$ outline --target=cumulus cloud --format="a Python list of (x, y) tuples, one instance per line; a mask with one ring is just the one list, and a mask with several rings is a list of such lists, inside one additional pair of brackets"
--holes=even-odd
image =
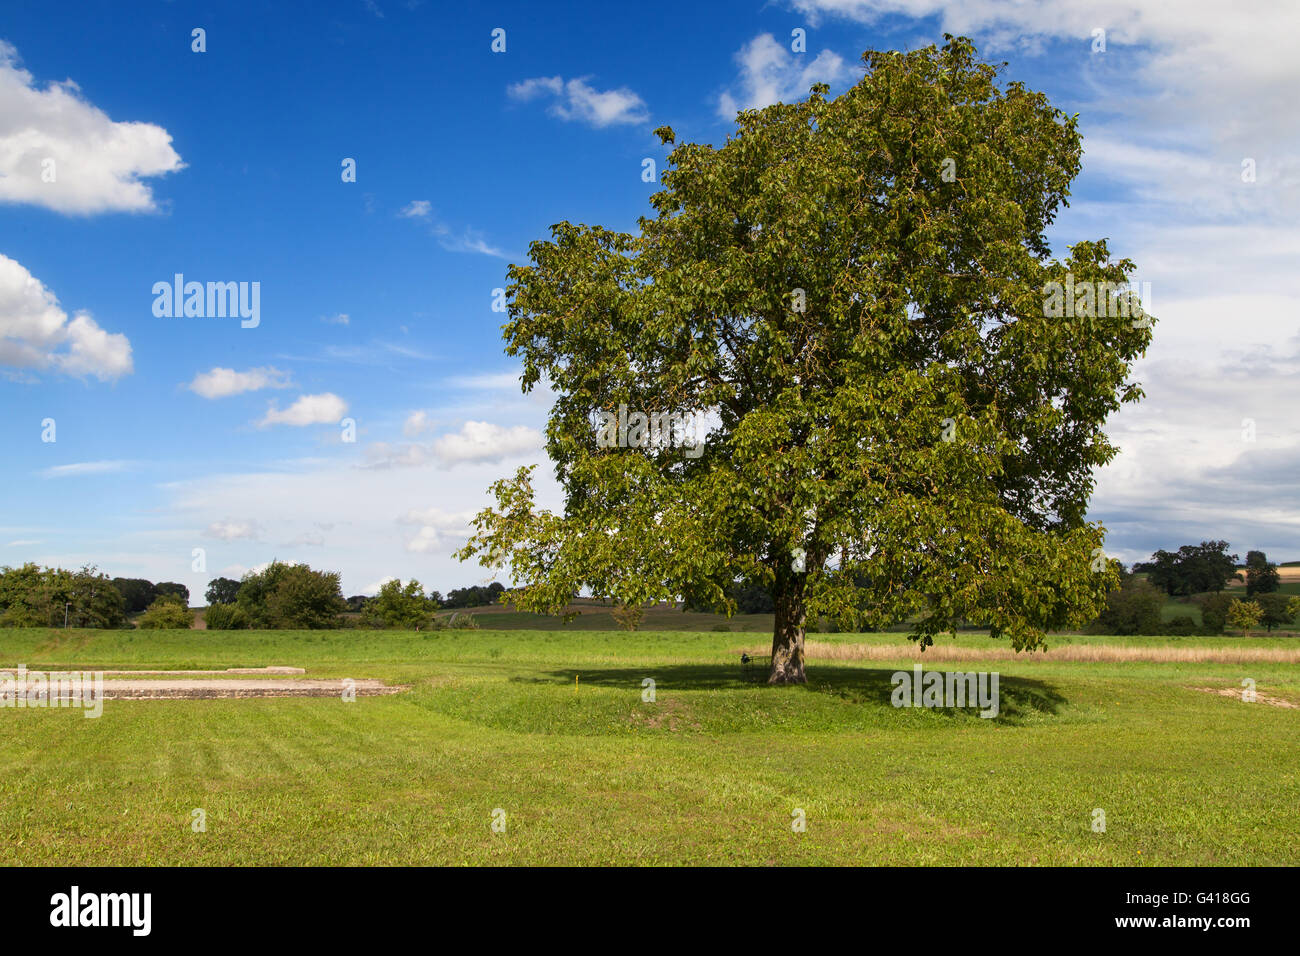
[(0, 202), (36, 204), (64, 214), (89, 214), (118, 211), (141, 212), (153, 210), (156, 205), (149, 186), (140, 180), (183, 169), (183, 163), (171, 144), (171, 135), (160, 126), (143, 122), (116, 122), (85, 98), (74, 81), (52, 82), (43, 89), (36, 85), (31, 74), (17, 65), (18, 55), (14, 47), (0, 39)]
[[(983, 0), (793, 0), (792, 6), (816, 23), (823, 17), (844, 18), (871, 25), (887, 15), (935, 19), (940, 31), (973, 36), (984, 51), (1041, 50), (1046, 39), (1077, 44), (1078, 58), (1052, 66), (1055, 71), (1070, 70), (1092, 89), (1097, 107), (1126, 121), (1136, 120), (1135, 130), (1187, 145), (1229, 144), (1237, 162), (1248, 155), (1281, 157), (1280, 143), (1294, 143), (1300, 127), (1300, 100), (1292, 93), (1300, 82), (1300, 59), (1294, 55), (1294, 37), (1300, 30), (1300, 5), (1279, 0), (1257, 4), (1250, 17), (1224, 16), (1222, 5), (1211, 0), (1186, 0), (1177, 4), (1155, 4), (1132, 0), (1046, 0), (1013, 4)], [(1091, 54), (1093, 30), (1104, 29), (1107, 53)], [(1149, 171), (1157, 180), (1167, 166), (1156, 156)], [(1126, 47), (1140, 55), (1132, 59), (1116, 58)], [(1253, 143), (1252, 152), (1242, 152), (1241, 147)]]
[(507, 92), (511, 99), (522, 102), (544, 99), (551, 101), (547, 111), (555, 117), (568, 121), (582, 122), (597, 128), (614, 125), (644, 123), (649, 117), (646, 105), (639, 95), (626, 87), (602, 91), (596, 89), (587, 82), (589, 77), (574, 78), (565, 82), (561, 76), (532, 78), (509, 86)]
[(740, 70), (735, 90), (724, 91), (718, 98), (718, 115), (731, 121), (739, 110), (762, 108), (776, 103), (801, 100), (808, 94), (811, 87), (818, 82), (835, 83), (851, 77), (852, 71), (842, 57), (826, 49), (809, 61), (807, 54), (794, 54), (788, 46), (778, 43), (770, 33), (764, 33), (755, 37), (734, 56)]
[(75, 376), (93, 375), (101, 381), (113, 381), (132, 372), (131, 344), (122, 333), (107, 333), (85, 312), (78, 312), (70, 322), (58, 299), (38, 279), (8, 256), (0, 255), (0, 364), (15, 368), (50, 368)]
[(413, 200), (399, 212), (399, 216), (406, 218), (428, 218), (432, 212), (431, 202), (427, 200)]
[(434, 528), (430, 527), (422, 527), (417, 534), (408, 540), (406, 546), (407, 550), (416, 553), (430, 553), (454, 550), (455, 546)]
[(390, 575), (381, 578), (367, 585), (358, 592), (363, 595), (372, 597), (377, 595), (384, 585), (391, 581), (400, 579)]
[(406, 540), (406, 550), (416, 553), (443, 553), (458, 549), (471, 535), (474, 512), (448, 512), (435, 507), (408, 511), (399, 519), (400, 523), (418, 526), (416, 533)]
[[(466, 421), (459, 430), (444, 434), (427, 444), (415, 442), (373, 442), (364, 451), (365, 462), (361, 467), (371, 469), (418, 467), (430, 465), (448, 468), (456, 465), (494, 463), (507, 459), (540, 451), (543, 445), (541, 432), (526, 425), (503, 426), (483, 421)], [(404, 432), (410, 437), (433, 429), (436, 423), (423, 411), (411, 413), (404, 424)]]
[(260, 367), (241, 372), (222, 367), (215, 367), (209, 371), (197, 374), (187, 387), (200, 396), (209, 399), (215, 399), (267, 388), (283, 388), (289, 385), (289, 374), (273, 367)]
[(103, 331), (88, 313), (79, 312), (70, 321), (54, 295), (21, 264), (0, 254), (0, 365), (24, 369), (52, 369), (74, 376), (92, 375), (103, 381), (115, 380), (133, 370), (131, 345), (124, 334)]
[(498, 462), (507, 458), (540, 450), (543, 444), (541, 433), (524, 425), (505, 427), (482, 421), (466, 421), (459, 432), (442, 435), (433, 444), (432, 453), (443, 464)]
[(281, 410), (272, 402), (266, 414), (258, 424), (263, 427), (278, 424), (296, 426), (307, 426), (317, 424), (338, 424), (348, 410), (348, 403), (332, 392), (301, 396), (287, 408)]
[(130, 344), (125, 335), (120, 333), (110, 333), (101, 328), (87, 312), (78, 312), (66, 327), (67, 352), (56, 356), (55, 363), (60, 370), (68, 374), (78, 376), (92, 375), (101, 380), (114, 380), (133, 370)]
[(409, 414), (405, 420), (403, 426), (403, 434), (409, 437), (414, 437), (422, 433), (431, 427), (432, 423), (427, 412), (423, 410), (418, 410)]

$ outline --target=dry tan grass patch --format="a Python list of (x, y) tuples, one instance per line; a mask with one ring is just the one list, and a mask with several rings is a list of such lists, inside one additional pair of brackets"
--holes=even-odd
[[(1300, 709), (1300, 704), (1281, 698), (1256, 692), (1256, 702), (1263, 703), (1273, 706), (1289, 709)], [(1242, 690), (1235, 688), (1221, 688), (1197, 687), (1191, 689), (1242, 701)]]
[[(926, 662), (933, 661), (1002, 660), (1026, 661), (1200, 663), (1300, 663), (1300, 648), (1142, 647), (1089, 644), (1066, 644), (1039, 651), (1018, 653), (1009, 648), (974, 648), (938, 644), (921, 651), (916, 644), (896, 645), (868, 644), (834, 644), (809, 640), (804, 648), (808, 659), (829, 660), (891, 660), (908, 659)], [(760, 654), (767, 651), (745, 648), (747, 653)]]

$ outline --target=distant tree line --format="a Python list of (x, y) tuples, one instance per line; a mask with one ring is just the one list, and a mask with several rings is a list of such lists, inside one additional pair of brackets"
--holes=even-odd
[(464, 608), (491, 605), (498, 603), (505, 590), (504, 586), (498, 582), (493, 582), (486, 586), (472, 586), (450, 591), (444, 600), (436, 591), (432, 594), (444, 608)]
[[(374, 597), (357, 595), (345, 600), (340, 591), (340, 573), (313, 569), (306, 565), (273, 561), (263, 569), (245, 574), (239, 580), (221, 576), (208, 582), (205, 622), (209, 629), (318, 629), (354, 627), (421, 629), (441, 626), (433, 614), (441, 608), (465, 608), (497, 603), (505, 588), (499, 583), (455, 589), (444, 599), (436, 590), (427, 594), (418, 580), (389, 580)], [(92, 628), (133, 627), (152, 628), (190, 628), (193, 621), (188, 587), (175, 582), (154, 583), (142, 578), (110, 578), (92, 566), (73, 571), (30, 564), (0, 568), (0, 627), (63, 627)], [(450, 626), (471, 627), (475, 622), (461, 614)]]
[[(1271, 629), (1293, 624), (1300, 615), (1300, 598), (1279, 594), (1280, 576), (1276, 566), (1261, 550), (1248, 551), (1244, 576), (1237, 566), (1237, 554), (1229, 554), (1227, 541), (1207, 541), (1182, 547), (1176, 552), (1157, 550), (1149, 561), (1136, 563), (1130, 571), (1119, 564), (1121, 586), (1108, 595), (1105, 610), (1089, 628), (1092, 632), (1125, 635), (1221, 635), (1227, 630), (1246, 630), (1257, 625)], [(1200, 625), (1192, 615), (1179, 615), (1166, 622), (1163, 613), (1168, 597), (1183, 597), (1200, 607)], [(1224, 591), (1229, 581), (1245, 579), (1246, 602)]]
[(245, 574), (240, 581), (222, 577), (211, 580), (205, 595), (209, 604), (205, 617), (209, 629), (265, 628), (308, 629), (347, 627), (430, 629), (440, 626), (434, 612), (442, 608), (455, 609), (495, 604), (506, 590), (501, 583), (454, 589), (445, 598), (437, 591), (426, 592), (418, 580), (411, 579), (404, 583), (396, 579), (385, 582), (374, 597), (357, 594), (344, 599), (339, 588), (339, 573), (314, 570), (306, 566), (273, 562), (260, 572)]
[(122, 594), (107, 576), (90, 565), (75, 571), (59, 568), (42, 568), (32, 562), (16, 568), (0, 567), (0, 627), (57, 627), (112, 628), (128, 625)]
[[(743, 614), (765, 614), (774, 613), (774, 600), (770, 591), (761, 585), (740, 581), (736, 581), (729, 590), (727, 596), (735, 607), (735, 612)], [(695, 598), (684, 601), (684, 610), (711, 613), (725, 613), (727, 608), (725, 601), (714, 604)]]
[(160, 597), (170, 595), (176, 597), (182, 605), (188, 606), (190, 598), (190, 591), (185, 585), (174, 582), (162, 582), (155, 584), (145, 579), (116, 577), (110, 581), (122, 596), (125, 613), (132, 614), (144, 611)]
[[(1149, 561), (1135, 564), (1130, 570), (1117, 561), (1122, 586), (1108, 595), (1105, 611), (1087, 628), (1092, 632), (1125, 635), (1166, 635), (1219, 634), (1242, 627), (1231, 620), (1234, 612), (1239, 620), (1258, 611), (1257, 625), (1270, 630), (1292, 624), (1300, 617), (1300, 600), (1276, 593), (1281, 585), (1277, 565), (1269, 561), (1263, 551), (1253, 550), (1247, 553), (1244, 575), (1238, 566), (1238, 555), (1230, 553), (1228, 541), (1212, 540), (1179, 548), (1176, 552), (1156, 551)], [(773, 601), (769, 591), (758, 585), (736, 581), (726, 596), (737, 614), (773, 613)], [(1201, 608), (1201, 623), (1190, 614), (1163, 620), (1168, 597), (1184, 597)], [(728, 601), (714, 603), (687, 599), (685, 610), (725, 614)], [(1248, 601), (1242, 602), (1224, 590), (1230, 581), (1244, 579)], [(1234, 611), (1234, 604), (1250, 607)]]
[[(1187, 545), (1173, 553), (1163, 550), (1155, 551), (1150, 561), (1135, 564), (1132, 571), (1145, 573), (1151, 583), (1171, 596), (1190, 596), (1197, 593), (1222, 591), (1229, 580), (1242, 580), (1244, 575), (1238, 570), (1236, 554), (1229, 554), (1227, 541), (1204, 541), (1199, 545)], [(1280, 577), (1276, 564), (1268, 561), (1264, 551), (1252, 550), (1247, 553), (1244, 579), (1248, 596), (1276, 592), (1280, 585)]]
[(42, 567), (32, 562), (18, 566), (0, 568), (0, 627), (44, 627), (119, 628), (132, 626), (129, 615), (140, 614), (138, 624), (143, 627), (189, 626), (191, 615), (188, 610), (189, 592), (187, 586), (174, 582), (153, 583), (143, 579), (110, 578), (91, 565), (75, 571), (61, 568)]
[[(1160, 550), (1128, 570), (1119, 561), (1120, 587), (1108, 594), (1105, 609), (1089, 628), (1091, 632), (1123, 635), (1216, 634), (1263, 625), (1268, 631), (1296, 623), (1300, 615), (1300, 598), (1279, 594), (1280, 572), (1261, 550), (1248, 551), (1243, 575), (1225, 540), (1183, 546), (1175, 552)], [(499, 583), (426, 593), (418, 580), (387, 580), (375, 596), (342, 597), (339, 573), (312, 569), (308, 565), (273, 562), (237, 580), (219, 576), (207, 584), (205, 624), (210, 629), (322, 629), (348, 627), (430, 629), (442, 626), (434, 613), (440, 609), (462, 609), (499, 603), (506, 589)], [(148, 628), (187, 628), (192, 624), (188, 589), (183, 584), (134, 578), (110, 578), (91, 565), (75, 571), (27, 563), (19, 567), (0, 567), (0, 627), (58, 627), (111, 628), (137, 626)], [(773, 597), (764, 587), (738, 580), (717, 607), (687, 599), (684, 610), (720, 613), (764, 614), (773, 612)], [(1168, 597), (1181, 597), (1201, 608), (1200, 624), (1190, 614), (1163, 620)], [(1229, 581), (1244, 579), (1247, 602), (1224, 591)], [(475, 626), (471, 616), (452, 615), (451, 626)]]

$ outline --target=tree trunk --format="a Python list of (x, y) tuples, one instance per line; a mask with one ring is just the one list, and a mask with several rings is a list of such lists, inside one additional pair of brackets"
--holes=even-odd
[(778, 575), (775, 583), (774, 604), (775, 617), (771, 659), (771, 670), (768, 683), (777, 685), (806, 684), (804, 649), (806, 613), (804, 603), (804, 584), (803, 575), (787, 572)]

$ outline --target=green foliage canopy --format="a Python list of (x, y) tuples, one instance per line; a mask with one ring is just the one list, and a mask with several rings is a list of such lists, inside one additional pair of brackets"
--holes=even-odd
[(417, 580), (411, 579), (404, 586), (399, 579), (391, 579), (383, 584), (375, 597), (365, 603), (361, 619), (365, 626), (416, 630), (430, 625), (438, 605), (424, 594), (423, 587)]
[(340, 573), (317, 571), (305, 565), (272, 561), (264, 570), (245, 574), (237, 594), (236, 606), (244, 612), (253, 627), (283, 629), (327, 629), (340, 627), (340, 615), (347, 607), (340, 590)]
[[(1134, 264), (1111, 261), (1105, 241), (1078, 242), (1064, 262), (1052, 258), (1045, 236), (1081, 163), (1077, 120), (979, 60), (970, 41), (951, 37), (942, 49), (864, 53), (867, 76), (837, 99), (819, 85), (805, 102), (743, 112), (725, 145), (677, 144), (638, 235), (562, 221), (530, 248), (530, 264), (511, 266), (506, 351), (523, 359), (525, 391), (545, 378), (557, 396), (547, 429), (547, 451), (565, 495), (562, 514), (536, 509), (530, 468), (492, 486), (497, 503), (476, 518), (476, 532), (459, 556), (510, 568), (521, 609), (556, 614), (582, 588), (626, 606), (681, 597), (700, 607), (727, 603), (736, 580), (767, 587), (774, 600), (773, 683), (803, 681), (803, 622), (822, 615), (849, 627), (877, 627), (911, 617), (922, 644), (963, 621), (1009, 636), (1015, 648), (1036, 647), (1046, 630), (1094, 619), (1117, 572), (1098, 556), (1104, 529), (1084, 520), (1094, 470), (1117, 453), (1101, 429), (1108, 415), (1142, 391), (1126, 377), (1152, 335), (1144, 313), (1086, 308), (1049, 316), (1044, 293), (1052, 282), (1114, 288), (1126, 283)], [(641, 448), (597, 447), (594, 416), (622, 404), (651, 413), (709, 411), (711, 426), (702, 455), (690, 457), (667, 441)]]
[(143, 629), (190, 629), (193, 624), (193, 613), (185, 604), (179, 594), (167, 593), (158, 596), (155, 600), (138, 619), (138, 626)]

